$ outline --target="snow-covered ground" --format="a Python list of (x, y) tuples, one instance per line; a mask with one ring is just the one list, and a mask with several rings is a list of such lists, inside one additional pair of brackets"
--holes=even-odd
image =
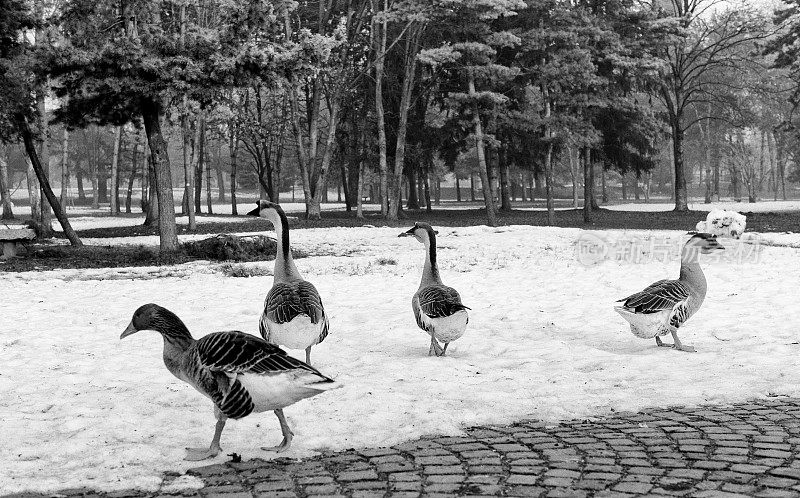
[[(699, 350), (694, 355), (656, 347), (654, 341), (637, 339), (613, 309), (613, 302), (658, 279), (678, 276), (677, 254), (686, 232), (601, 231), (512, 226), (455, 228), (439, 227), (439, 261), (444, 282), (457, 288), (471, 311), (467, 335), (450, 345), (446, 358), (427, 357), (429, 343), (416, 326), (409, 303), (420, 279), (423, 247), (396, 228), (336, 228), (293, 231), (293, 244), (307, 251), (326, 255), (297, 260), (301, 272), (318, 287), (330, 317), (331, 335), (312, 354), (318, 369), (342, 382), (344, 387), (300, 402), (284, 410), (296, 436), (287, 457), (308, 456), (319, 450), (388, 445), (426, 434), (458, 434), (463, 426), (531, 418), (553, 421), (676, 404), (725, 403), (773, 393), (799, 395), (800, 309), (795, 299), (800, 273), (800, 234), (781, 234), (765, 247), (751, 234), (739, 246), (731, 241), (727, 257), (705, 262), (709, 291), (705, 305), (682, 329), (681, 339)], [(182, 472), (198, 464), (183, 463), (184, 447), (207, 445), (214, 426), (211, 403), (188, 385), (169, 375), (161, 358), (162, 342), (153, 331), (118, 340), (137, 306), (153, 301), (178, 313), (197, 337), (215, 330), (238, 329), (254, 333), (272, 277), (232, 278), (215, 271), (217, 264), (193, 263), (174, 267), (46, 271), (4, 275), (0, 282), (0, 353), (0, 401), (4, 443), (0, 448), (0, 494), (24, 490), (49, 491), (85, 485), (104, 490), (128, 488), (160, 489), (163, 470)], [(280, 442), (277, 418), (268, 413), (227, 424), (222, 441), (224, 453), (238, 452), (246, 459), (272, 456), (258, 448)], [(608, 244), (607, 260), (588, 260), (577, 252), (587, 242)], [(271, 269), (271, 263), (244, 263), (254, 267)], [(167, 485), (192, 485), (192, 480)]]
[[(737, 211), (742, 213), (753, 212), (775, 212), (800, 211), (800, 200), (775, 201), (767, 200), (754, 203), (729, 201), (713, 202), (706, 205), (702, 199), (692, 199), (688, 204), (689, 209), (700, 211), (711, 211), (716, 209)], [(648, 212), (663, 211), (670, 211), (674, 209), (674, 203), (667, 200), (659, 200), (661, 201), (647, 203), (641, 202), (603, 205), (604, 208), (622, 211), (644, 211)]]

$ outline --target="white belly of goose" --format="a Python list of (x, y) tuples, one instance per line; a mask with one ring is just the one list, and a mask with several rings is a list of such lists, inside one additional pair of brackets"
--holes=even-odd
[(328, 390), (337, 386), (330, 382), (320, 384), (320, 377), (307, 371), (299, 370), (276, 374), (243, 374), (236, 377), (249, 394), (254, 404), (254, 412), (270, 411), (283, 408), (303, 399), (314, 396), (321, 391)]
[(298, 315), (291, 321), (279, 324), (264, 318), (263, 319), (269, 334), (266, 340), (270, 343), (286, 347), (290, 349), (304, 349), (318, 343), (320, 334), (321, 334), (324, 326), (324, 320), (322, 319), (316, 324), (312, 323), (310, 318), (306, 315)]
[(461, 310), (447, 317), (431, 318), (420, 311), (421, 320), (433, 331), (434, 336), (438, 341), (448, 343), (460, 338), (464, 333), (466, 329), (468, 321), (468, 314), (465, 310)]
[(618, 306), (614, 308), (630, 325), (631, 330), (634, 335), (641, 338), (648, 339), (669, 334), (671, 330), (669, 323), (672, 314), (672, 310), (666, 310), (655, 313), (635, 313)]

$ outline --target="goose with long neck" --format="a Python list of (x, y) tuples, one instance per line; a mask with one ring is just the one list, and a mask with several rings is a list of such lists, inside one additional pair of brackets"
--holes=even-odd
[[(697, 312), (705, 298), (707, 290), (707, 282), (699, 261), (699, 254), (708, 254), (725, 248), (717, 241), (716, 236), (705, 233), (697, 233), (692, 236), (682, 249), (680, 274), (678, 280), (660, 280), (650, 285), (640, 292), (619, 300), (623, 304), (614, 308), (629, 323), (633, 334), (642, 338), (654, 338), (658, 346), (673, 347), (678, 350), (692, 352), (696, 350), (691, 346), (682, 344), (677, 335), (678, 328)], [(674, 340), (673, 344), (662, 343), (660, 336), (671, 334)]]
[(311, 347), (323, 341), (329, 332), (328, 320), (319, 293), (313, 285), (302, 278), (293, 260), (289, 240), (289, 227), (287, 218), (281, 207), (274, 203), (261, 200), (256, 208), (247, 214), (266, 218), (273, 224), (279, 244), (275, 260), (273, 285), (266, 297), (263, 312), (260, 319), (259, 330), (263, 338), (270, 343), (284, 346), (291, 349), (306, 349), (306, 363), (310, 363)]
[(186, 460), (195, 461), (214, 457), (221, 452), (220, 438), (227, 419), (240, 419), (252, 413), (274, 411), (280, 424), (284, 440), (278, 446), (262, 449), (281, 452), (290, 448), (293, 435), (281, 409), (303, 399), (340, 386), (308, 364), (287, 355), (279, 348), (255, 336), (237, 331), (214, 332), (195, 341), (183, 322), (172, 312), (155, 304), (146, 304), (136, 310), (129, 325), (121, 335), (122, 339), (142, 330), (154, 330), (162, 335), (164, 343), (163, 359), (168, 370), (176, 377), (186, 382), (212, 400), (217, 421), (210, 448), (187, 448)]
[[(468, 314), (466, 310), (470, 309), (462, 304), (460, 296), (456, 290), (443, 284), (439, 273), (437, 261), (436, 232), (428, 223), (417, 223), (411, 229), (398, 235), (402, 237), (413, 236), (425, 246), (425, 261), (421, 281), (418, 289), (412, 298), (412, 308), (417, 324), (431, 339), (429, 355), (444, 356), (449, 343), (461, 337), (464, 333), (469, 320)], [(443, 348), (438, 342), (444, 343)]]

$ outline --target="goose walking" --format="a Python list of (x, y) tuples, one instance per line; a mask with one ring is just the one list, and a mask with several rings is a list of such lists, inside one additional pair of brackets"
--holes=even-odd
[(259, 327), (260, 334), (267, 342), (293, 349), (306, 349), (306, 363), (310, 364), (311, 347), (323, 341), (329, 332), (329, 325), (320, 296), (315, 286), (302, 278), (293, 260), (290, 248), (288, 220), (282, 208), (274, 203), (260, 200), (257, 208), (247, 214), (268, 219), (274, 226), (279, 246), (276, 256), (274, 270), (274, 283), (266, 297)]
[(154, 330), (162, 335), (164, 342), (163, 360), (168, 370), (178, 378), (186, 382), (213, 401), (216, 424), (214, 435), (209, 448), (187, 448), (186, 460), (196, 461), (214, 457), (221, 452), (220, 438), (227, 419), (240, 419), (254, 412), (274, 411), (279, 421), (283, 436), (281, 444), (263, 450), (282, 452), (290, 447), (293, 435), (281, 409), (303, 399), (340, 386), (312, 367), (288, 355), (279, 348), (255, 336), (237, 331), (214, 332), (195, 341), (184, 323), (172, 312), (155, 304), (146, 304), (136, 310), (129, 325), (121, 335), (122, 339), (142, 330)]
[[(413, 236), (425, 246), (425, 261), (422, 277), (419, 288), (412, 298), (412, 307), (418, 326), (431, 337), (431, 344), (429, 350), (429, 355), (444, 356), (449, 343), (461, 337), (464, 333), (469, 320), (468, 314), (466, 310), (470, 309), (462, 304), (460, 296), (456, 290), (443, 284), (439, 274), (437, 262), (436, 233), (428, 223), (418, 223), (409, 230), (400, 234), (400, 237)], [(444, 342), (444, 347), (440, 346), (438, 341)]]
[[(624, 303), (620, 306), (615, 306), (615, 310), (629, 323), (633, 334), (641, 338), (654, 338), (658, 346), (673, 347), (678, 350), (692, 352), (696, 350), (691, 346), (682, 344), (677, 335), (677, 329), (698, 310), (704, 301), (707, 289), (707, 283), (699, 261), (699, 254), (707, 254), (724, 249), (713, 234), (697, 233), (692, 236), (682, 249), (680, 274), (677, 280), (660, 280), (647, 287), (642, 291), (617, 301)], [(669, 333), (673, 336), (674, 344), (665, 344), (659, 338)]]

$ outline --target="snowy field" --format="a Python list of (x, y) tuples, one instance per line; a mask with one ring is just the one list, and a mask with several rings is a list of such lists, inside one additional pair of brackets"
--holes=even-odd
[[(800, 211), (800, 200), (774, 201), (768, 200), (760, 201), (755, 203), (726, 201), (713, 202), (708, 204), (704, 203), (702, 198), (692, 198), (688, 204), (689, 209), (699, 211), (711, 211), (716, 209), (731, 210), (743, 213), (754, 212), (762, 213), (771, 212), (779, 212)], [(665, 199), (648, 203), (641, 202), (603, 205), (602, 207), (612, 210), (627, 211), (643, 211), (647, 212), (666, 211), (671, 211), (675, 208), (674, 203)]]
[[(694, 355), (656, 347), (654, 341), (635, 338), (613, 308), (614, 301), (658, 279), (678, 276), (677, 251), (686, 237), (684, 232), (602, 231), (511, 226), (501, 227), (439, 228), (439, 261), (444, 282), (457, 288), (471, 311), (467, 335), (452, 344), (445, 358), (427, 357), (429, 341), (417, 328), (409, 305), (421, 274), (423, 247), (413, 239), (397, 237), (399, 228), (339, 228), (294, 230), (293, 245), (320, 256), (297, 260), (301, 272), (318, 287), (330, 318), (331, 334), (312, 354), (317, 368), (342, 382), (345, 387), (298, 403), (284, 410), (296, 436), (291, 450), (282, 456), (305, 457), (320, 450), (389, 445), (427, 434), (458, 434), (463, 426), (533, 418), (548, 421), (601, 416), (611, 412), (677, 404), (723, 403), (772, 394), (799, 395), (800, 310), (795, 297), (800, 274), (800, 234), (774, 234), (768, 246), (754, 246), (755, 236), (705, 265), (710, 289), (704, 307), (682, 329), (681, 339), (699, 350)], [(6, 274), (0, 280), (0, 353), (0, 406), (5, 444), (0, 447), (0, 494), (27, 490), (44, 492), (80, 486), (109, 490), (135, 487), (150, 490), (193, 485), (191, 478), (163, 484), (162, 471), (182, 472), (199, 464), (183, 462), (186, 446), (205, 446), (210, 441), (214, 423), (211, 403), (191, 387), (170, 375), (162, 363), (162, 342), (153, 331), (118, 340), (137, 306), (153, 301), (178, 313), (196, 337), (217, 330), (238, 329), (254, 333), (272, 277), (232, 278), (215, 271), (217, 264), (193, 263), (173, 267), (72, 270)], [(222, 437), (223, 454), (211, 462), (225, 461), (224, 453), (238, 452), (246, 459), (273, 457), (258, 448), (280, 442), (277, 418), (268, 413), (229, 423)], [(610, 260), (588, 261), (576, 249), (599, 237), (608, 242)], [(243, 263), (248, 267), (271, 269), (271, 263)], [(666, 261), (654, 256), (668, 250)]]

